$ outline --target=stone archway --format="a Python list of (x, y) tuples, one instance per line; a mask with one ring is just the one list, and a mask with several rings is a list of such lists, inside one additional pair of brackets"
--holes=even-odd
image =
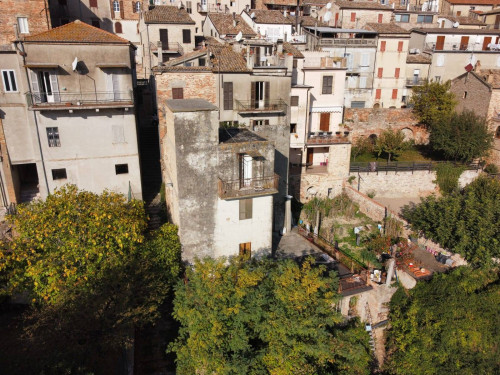
[(403, 133), (405, 141), (415, 140), (414, 139), (414, 133), (412, 129), (408, 128), (405, 128), (401, 129), (402, 134)]
[(375, 144), (377, 140), (378, 136), (376, 134), (372, 134), (368, 137), (372, 144)]

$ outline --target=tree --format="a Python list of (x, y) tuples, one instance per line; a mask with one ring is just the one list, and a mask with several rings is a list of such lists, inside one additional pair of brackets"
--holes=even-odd
[(449, 92), (451, 82), (449, 81), (442, 83), (432, 81), (420, 86), (414, 86), (411, 98), (411, 102), (414, 111), (419, 117), (421, 123), (431, 128), (437, 123), (446, 119), (451, 115), (456, 104), (456, 101), (453, 93)]
[(406, 144), (404, 135), (401, 130), (395, 131), (389, 129), (384, 131), (383, 131), (377, 139), (374, 149), (380, 158), (382, 153), (386, 153), (388, 156), (388, 161), (390, 162), (393, 155), (397, 157), (406, 148)]
[(373, 153), (374, 149), (374, 145), (372, 141), (369, 137), (359, 137), (355, 141), (351, 150), (351, 156), (354, 162), (356, 159), (356, 157), (366, 153)]
[(182, 374), (326, 374), (334, 373), (359, 374), (367, 373), (370, 359), (367, 334), (355, 320), (342, 324), (342, 316), (332, 307), (339, 299), (337, 292), (338, 280), (332, 275), (326, 276), (324, 267), (312, 267), (312, 259), (307, 260), (301, 267), (291, 260), (253, 260), (246, 262), (232, 258), (227, 266), (224, 259), (207, 259), (203, 261), (196, 261), (193, 269), (188, 269), (186, 281), (177, 284), (174, 305), (174, 316), (181, 324), (179, 339), (169, 348), (177, 354), (177, 373)]
[(463, 162), (470, 162), (474, 159), (488, 155), (493, 143), (493, 134), (489, 132), (487, 123), (485, 119), (476, 115), (474, 112), (466, 110), (460, 113), (453, 113), (450, 117), (434, 123), (431, 129), (429, 141), (432, 149), (437, 152), (441, 153), (448, 159)]
[(386, 363), (389, 374), (413, 375), (428, 374), (500, 374), (500, 285), (497, 271), (467, 267), (460, 267), (448, 274), (436, 274), (430, 282), (418, 283), (416, 287), (408, 292), (401, 288), (391, 298), (389, 319), (391, 327), (388, 333), (387, 347), (388, 359)]
[(480, 177), (459, 192), (455, 192), (440, 198), (433, 196), (422, 199), (419, 204), (406, 206), (402, 209), (403, 217), (408, 220), (414, 230), (421, 230), (429, 238), (443, 246), (462, 255), (470, 262), (478, 265), (491, 263), (492, 257), (500, 257), (500, 204), (500, 181), (487, 177)]

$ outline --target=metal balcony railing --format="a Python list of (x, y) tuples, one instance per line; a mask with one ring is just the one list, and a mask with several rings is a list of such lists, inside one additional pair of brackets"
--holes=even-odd
[(95, 91), (89, 92), (62, 92), (56, 93), (38, 92), (40, 93), (29, 92), (25, 93), (27, 101), (29, 107), (48, 107), (55, 106), (59, 107), (64, 106), (71, 107), (76, 106), (109, 105), (121, 103), (133, 104), (133, 94), (132, 90), (124, 92)]
[(183, 48), (181, 44), (176, 42), (163, 43), (159, 40), (157, 43), (157, 50), (162, 52), (165, 53), (175, 53), (184, 54)]
[(364, 47), (376, 47), (377, 43), (376, 39), (355, 39), (341, 38), (336, 39), (319, 39), (319, 46), (335, 46)]
[(437, 46), (437, 43), (426, 43), (425, 46), (424, 51), (468, 51), (490, 51), (490, 48), (488, 47), (483, 48), (483, 43), (472, 43), (462, 44), (458, 42), (456, 43), (445, 43), (441, 46)]
[(406, 79), (406, 86), (420, 86), (424, 85), (427, 80), (422, 78), (409, 78), (411, 79)]
[(243, 101), (235, 100), (236, 108), (237, 112), (254, 112), (258, 111), (263, 112), (281, 112), (286, 113), (287, 109), (287, 105), (281, 98), (276, 100), (252, 101)]
[(220, 13), (224, 12), (225, 13), (229, 12), (229, 8), (226, 4), (225, 6), (214, 4), (205, 4), (197, 3), (197, 11), (200, 13), (208, 13), (206, 12), (215, 13)]
[(255, 178), (232, 180), (226, 181), (219, 179), (218, 186), (218, 194), (221, 199), (229, 199), (234, 198), (254, 196), (274, 194), (278, 192), (279, 175), (275, 174), (272, 176)]
[(308, 133), (307, 144), (311, 145), (314, 144), (325, 144), (325, 145), (329, 144), (350, 143), (349, 135), (350, 131), (339, 131), (334, 133), (332, 132), (321, 131), (319, 132), (312, 132)]

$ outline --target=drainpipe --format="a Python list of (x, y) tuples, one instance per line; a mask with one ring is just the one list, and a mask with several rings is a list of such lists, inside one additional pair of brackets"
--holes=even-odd
[[(45, 162), (41, 143), (40, 136), (36, 111), (32, 111), (37, 135), (37, 139), (41, 160), (43, 172), (44, 179), (47, 191), (47, 195), (50, 195), (50, 191), (47, 176)], [(19, 42), (21, 47), (19, 50), (21, 55), (23, 59), (23, 64), (26, 77), (28, 83), (28, 87), (30, 88), (32, 87), (31, 82), (29, 78), (28, 70), (26, 67), (26, 55), (24, 47), (21, 40)]]

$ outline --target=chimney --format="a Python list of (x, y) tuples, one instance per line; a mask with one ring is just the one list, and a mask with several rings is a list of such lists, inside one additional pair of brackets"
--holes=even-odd
[(246, 5), (245, 9), (247, 13), (248, 13), (250, 9), (250, 5)]
[(236, 27), (237, 23), (236, 18), (236, 13), (234, 12), (232, 13), (233, 19), (233, 27)]
[(283, 39), (278, 39), (276, 43), (277, 53), (282, 54), (283, 52)]
[(474, 68), (474, 72), (478, 74), (482, 73), (481, 72), (481, 65), (480, 60), (478, 60), (475, 65)]

